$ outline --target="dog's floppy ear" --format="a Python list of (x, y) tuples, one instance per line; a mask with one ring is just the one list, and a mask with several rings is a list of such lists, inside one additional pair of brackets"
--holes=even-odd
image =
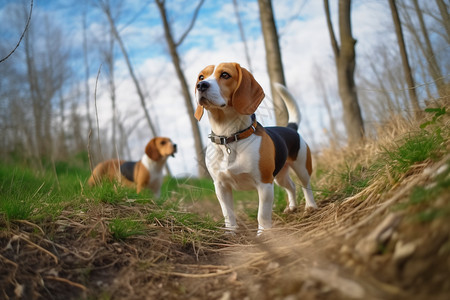
[(238, 84), (233, 94), (232, 99), (232, 105), (238, 113), (245, 115), (250, 115), (254, 113), (265, 96), (264, 92), (262, 88), (259, 84), (254, 78), (252, 74), (244, 68), (241, 68), (239, 64), (236, 63), (235, 66), (238, 72)]
[[(197, 104), (197, 106), (196, 110), (194, 114), (194, 117), (198, 120), (196, 121), (200, 121), (203, 115), (204, 111), (204, 107), (199, 104)], [(197, 89), (195, 86), (194, 91), (195, 96), (197, 93)], [(196, 87), (199, 81), (198, 79), (196, 85)]]
[(156, 138), (153, 138), (147, 145), (145, 149), (145, 152), (150, 159), (154, 161), (156, 161), (160, 160), (162, 156), (161, 155), (156, 145)]
[(194, 115), (197, 120), (200, 121), (203, 115), (204, 111), (204, 107), (198, 104)]

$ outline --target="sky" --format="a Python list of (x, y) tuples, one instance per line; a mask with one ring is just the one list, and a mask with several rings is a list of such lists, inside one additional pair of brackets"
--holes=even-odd
[[(149, 111), (159, 135), (170, 137), (178, 146), (179, 152), (175, 158), (169, 158), (168, 162), (172, 175), (183, 177), (196, 174), (197, 168), (189, 119), (181, 93), (181, 89), (168, 52), (158, 10), (153, 1), (126, 0), (121, 11), (116, 7), (113, 13), (122, 12), (116, 16), (119, 29), (134, 67), (143, 87)], [(323, 0), (272, 0), (282, 54), (282, 58), (287, 86), (297, 99), (303, 117), (299, 131), (316, 152), (327, 144), (324, 130), (328, 122), (314, 75), (318, 68), (323, 72), (324, 80), (336, 91), (336, 80), (333, 57), (323, 9)], [(198, 73), (207, 65), (229, 61), (238, 62), (244, 67), (249, 68), (266, 93), (266, 97), (257, 113), (258, 120), (265, 126), (276, 125), (271, 110), (269, 79), (266, 66), (264, 43), (259, 21), (259, 11), (257, 0), (239, 0), (239, 11), (243, 24), (252, 63), (247, 62), (235, 14), (232, 0), (205, 0), (194, 27), (179, 48), (184, 73), (192, 92), (192, 98), (194, 102), (194, 87)], [(121, 54), (116, 46), (116, 63), (115, 68), (119, 117), (131, 131), (129, 141), (133, 155), (124, 159), (139, 159), (147, 142), (151, 136), (133, 84)], [(357, 54), (368, 53), (372, 47), (380, 42), (395, 38), (393, 31), (386, 30), (392, 23), (386, 0), (354, 0), (352, 7), (353, 36), (358, 40), (356, 47)], [(72, 53), (81, 57), (78, 63), (82, 62), (82, 41), (81, 20), (83, 1), (34, 0), (34, 13), (47, 15), (70, 36)], [(197, 1), (166, 0), (173, 33), (177, 40), (190, 23)], [(101, 71), (97, 88), (97, 103), (100, 128), (110, 133), (112, 113), (104, 67)], [(97, 8), (90, 5), (88, 9), (88, 28), (91, 51), (99, 44), (106, 43), (106, 19)], [(90, 90), (94, 91), (97, 72), (102, 62), (98, 55), (92, 54), (90, 58)], [(210, 131), (208, 118), (203, 118), (199, 124), (204, 144)], [(0, 20), (5, 17), (8, 7), (13, 1), (0, 0)], [(336, 93), (332, 97), (332, 108), (339, 116), (341, 108)], [(337, 12), (336, 1), (330, 1), (334, 24), (336, 24)], [(84, 71), (79, 67), (81, 77)]]

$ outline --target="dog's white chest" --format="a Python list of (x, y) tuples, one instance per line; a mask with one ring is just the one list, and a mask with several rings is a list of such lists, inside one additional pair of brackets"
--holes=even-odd
[(160, 163), (153, 161), (145, 154), (144, 154), (141, 160), (141, 161), (144, 166), (148, 171), (150, 175), (150, 179), (147, 185), (149, 188), (153, 190), (159, 187), (163, 181), (163, 177), (162, 170), (164, 163)]
[(211, 143), (208, 145), (206, 153), (206, 163), (209, 172), (213, 178), (214, 181), (219, 181), (230, 185), (235, 189), (251, 189), (255, 188), (256, 181), (260, 181), (259, 161), (260, 157), (259, 148), (260, 150), (261, 139), (259, 136), (253, 135), (246, 139), (226, 145), (219, 145)]

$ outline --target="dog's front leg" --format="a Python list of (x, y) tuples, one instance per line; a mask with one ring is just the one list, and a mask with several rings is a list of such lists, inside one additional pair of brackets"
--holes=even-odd
[(215, 182), (215, 188), (218, 199), (221, 206), (222, 211), (225, 221), (225, 226), (227, 230), (234, 232), (237, 228), (236, 218), (234, 212), (234, 207), (232, 191), (231, 187), (225, 186), (219, 182)]
[(258, 186), (259, 203), (258, 214), (258, 229), (257, 234), (258, 236), (262, 234), (264, 230), (270, 229), (272, 226), (272, 209), (274, 198), (274, 187), (272, 182), (267, 184), (262, 184)]

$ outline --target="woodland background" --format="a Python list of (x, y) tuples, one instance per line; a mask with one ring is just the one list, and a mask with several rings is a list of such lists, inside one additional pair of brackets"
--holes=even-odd
[[(267, 97), (256, 114), (264, 125), (282, 124), (283, 112), (278, 116), (272, 101), (270, 82), (283, 81), (298, 99), (303, 115), (301, 131), (316, 153), (324, 146), (342, 146), (352, 138), (346, 123), (354, 113), (345, 114), (346, 108), (341, 101), (337, 53), (330, 40), (326, 14), (328, 1), (202, 1), (165, 0), (145, 1), (102, 0), (68, 1), (8, 1), (0, 0), (0, 58), (7, 56), (24, 34), (20, 45), (10, 57), (0, 63), (0, 149), (2, 160), (27, 162), (39, 168), (48, 162), (80, 158), (86, 160), (88, 151), (94, 163), (109, 156), (138, 160), (146, 143), (154, 135), (170, 136), (180, 147), (177, 159), (168, 160), (172, 175), (204, 175), (201, 166), (197, 168), (209, 129), (206, 117), (199, 125), (192, 117), (192, 109), (195, 105), (193, 84), (197, 74), (205, 65), (222, 61), (237, 61), (253, 72), (266, 91)], [(445, 97), (448, 84), (450, 28), (447, 0), (430, 1), (408, 0), (386, 1), (339, 1), (348, 5), (347, 21), (356, 41), (354, 45), (356, 65), (353, 90), (360, 109), (366, 135), (374, 135), (373, 126), (385, 122), (395, 115), (412, 116), (417, 107), (424, 109), (432, 101), (449, 101)], [(402, 59), (392, 15), (392, 2), (396, 5), (407, 52), (412, 84), (405, 75), (405, 63)], [(338, 47), (344, 44), (337, 1), (331, 1), (329, 11)], [(264, 43), (268, 34), (264, 29), (264, 14), (275, 21), (276, 30), (271, 42)], [(270, 44), (280, 47), (278, 62), (271, 56)], [(278, 66), (279, 79), (273, 73), (273, 65)]]

